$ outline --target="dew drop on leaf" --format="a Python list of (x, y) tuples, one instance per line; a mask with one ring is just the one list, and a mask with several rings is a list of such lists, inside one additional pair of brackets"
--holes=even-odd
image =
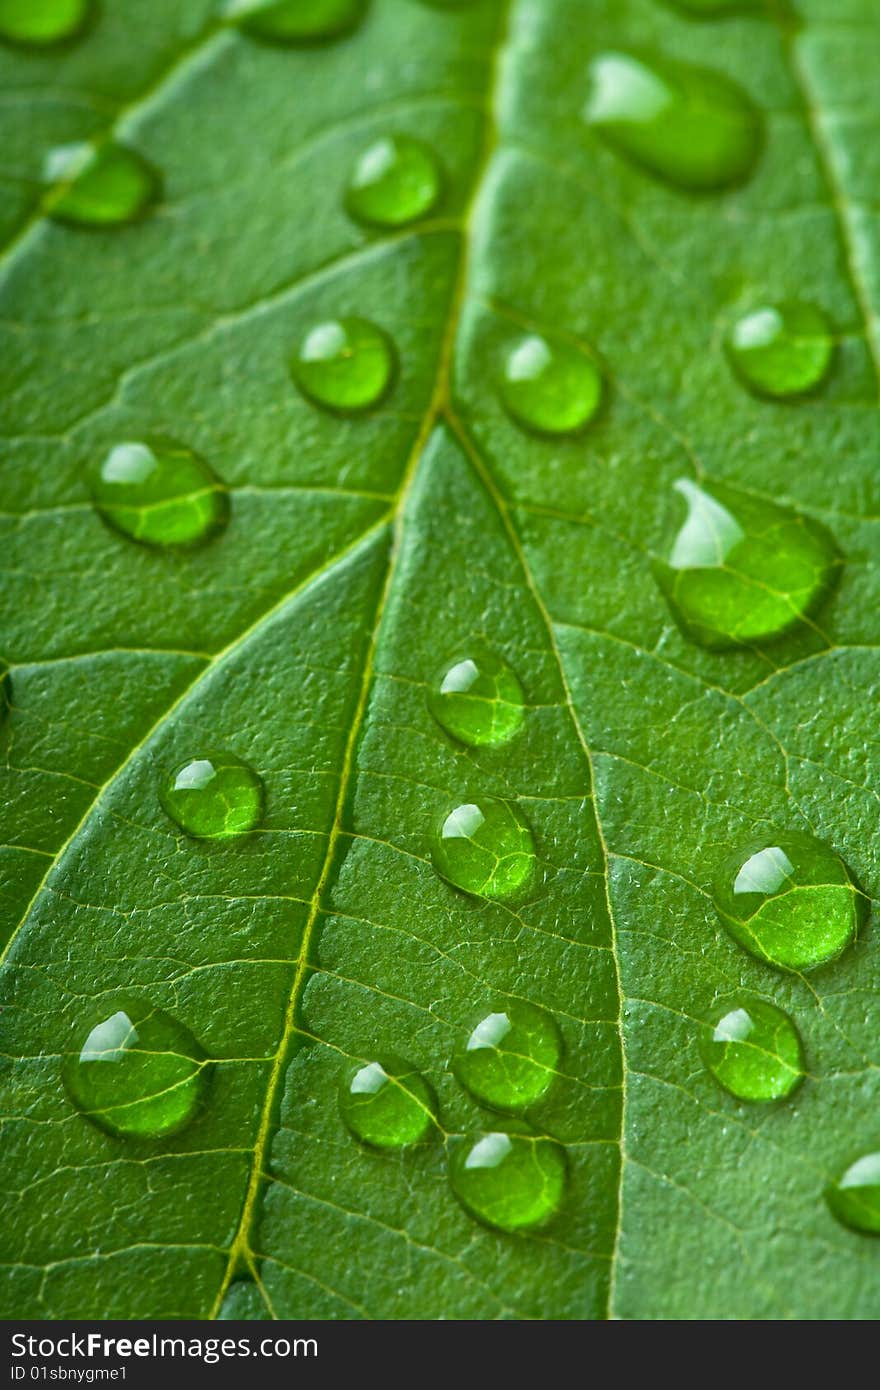
[(0, 39), (11, 42), (34, 47), (40, 47), (66, 41), (80, 34), (91, 16), (93, 6), (90, 0), (0, 0)]
[(162, 182), (160, 174), (141, 154), (127, 146), (111, 141), (96, 146), (86, 143), (56, 147), (47, 158), (43, 179), (50, 186), (45, 197), (45, 212), (55, 221), (80, 227), (103, 228), (127, 224), (146, 216), (161, 196)]
[(383, 1150), (397, 1150), (427, 1139), (436, 1126), (436, 1101), (430, 1086), (414, 1066), (401, 1058), (386, 1056), (379, 1060), (359, 1064), (344, 1078), (339, 1095), (340, 1112), (345, 1123), (355, 1137), (368, 1146)]
[(430, 711), (443, 729), (460, 742), (472, 747), (498, 745), (505, 742), (521, 729), (524, 719), (523, 692), (517, 677), (506, 663), (489, 651), (482, 648), (475, 648), (446, 662), (441, 673), (429, 690), (427, 699)]
[(855, 940), (866, 913), (866, 900), (855, 885), (843, 860), (829, 844), (797, 831), (752, 840), (730, 859), (716, 880), (714, 900), (723, 925), (742, 947), (768, 964), (791, 971), (807, 971), (835, 959)]
[(818, 307), (805, 301), (758, 307), (739, 318), (729, 332), (725, 344), (729, 359), (736, 373), (746, 386), (759, 395), (781, 399), (803, 395), (819, 386), (828, 374), (834, 353), (834, 339), (826, 316)]
[(860, 1233), (880, 1235), (880, 1153), (875, 1152), (864, 1155), (853, 1163), (834, 1181), (826, 1188), (825, 1197), (832, 1214), (844, 1225)]
[(456, 887), (467, 893), (488, 898), (507, 898), (527, 887), (534, 875), (537, 865), (533, 838), (529, 827), (510, 803), (490, 797), (481, 797), (479, 801), (460, 804), (448, 813), (440, 825), (433, 844), (433, 861), (439, 873)]
[(263, 0), (263, 3), (251, 3), (235, 7), (232, 16), (243, 30), (251, 36), (274, 43), (298, 45), (331, 41), (351, 32), (361, 22), (366, 10), (366, 0)]
[(187, 833), (197, 838), (219, 840), (231, 838), (254, 830), (260, 822), (263, 811), (263, 785), (259, 776), (248, 764), (228, 753), (212, 753), (188, 758), (169, 775), (160, 790), (160, 799), (167, 814)]
[(345, 413), (354, 413), (374, 407), (387, 392), (394, 374), (395, 356), (391, 342), (385, 333), (370, 321), (357, 317), (347, 317), (319, 323), (308, 330), (291, 362), (291, 373), (300, 390), (315, 403), (329, 410)]
[(553, 1140), (527, 1135), (494, 1132), (458, 1143), (452, 1151), (449, 1167), (450, 1184), (456, 1197), (473, 1216), (490, 1227), (509, 1232), (527, 1231), (547, 1224), (557, 1212), (565, 1192), (567, 1169), (564, 1149)]
[(92, 499), (101, 517), (115, 529), (134, 540), (155, 547), (186, 547), (208, 540), (226, 524), (229, 510), (227, 493), (207, 463), (184, 445), (168, 439), (154, 439), (147, 442), (125, 442), (114, 446), (103, 460), (89, 470), (87, 480)]
[(619, 153), (663, 181), (683, 189), (697, 192), (719, 190), (743, 181), (752, 171), (762, 147), (763, 120), (744, 90), (718, 72), (666, 59), (650, 59), (627, 52), (607, 52), (596, 57), (590, 66), (591, 89), (582, 115), (589, 126)]
[(437, 203), (443, 185), (440, 167), (435, 154), (422, 142), (406, 136), (389, 135), (375, 141), (359, 157), (350, 176), (346, 196), (346, 203), (349, 213), (360, 222), (380, 227), (399, 227), (412, 222), (428, 213)]
[(504, 406), (515, 421), (528, 430), (547, 435), (565, 435), (579, 430), (593, 418), (599, 407), (602, 395), (602, 376), (592, 360), (573, 346), (559, 342), (551, 342), (538, 334), (528, 334), (511, 347), (505, 361), (500, 384), (500, 393)]
[(779, 637), (809, 616), (827, 596), (839, 576), (841, 559), (832, 537), (822, 525), (792, 510), (744, 493), (720, 483), (705, 481), (700, 485), (685, 479), (675, 482), (675, 488), (687, 504), (687, 515), (666, 561), (654, 564), (655, 576), (684, 635), (706, 647), (718, 649), (767, 642)]
[(704, 1025), (700, 1035), (700, 1048), (706, 1066), (720, 1085), (738, 1100), (765, 1102), (782, 1099), (791, 1093), (803, 1078), (804, 1066), (803, 1049), (798, 1031), (788, 1014), (769, 1002), (750, 996), (743, 996), (726, 1002), (716, 1010), (714, 1020)]
[(63, 1063), (63, 1080), (70, 1097), (82, 1114), (106, 1131), (117, 1136), (148, 1139), (163, 1138), (182, 1129), (193, 1119), (203, 1098), (210, 1070), (204, 1052), (187, 1028), (173, 1018), (145, 1002), (122, 999), (111, 1005), (104, 1004), (86, 1024), (77, 1028)]
[(554, 1019), (545, 1010), (522, 1001), (506, 1001), (480, 1019), (454, 1057), (453, 1068), (457, 1079), (479, 1103), (500, 1111), (513, 1113), (524, 1110), (539, 1100), (549, 1089), (555, 1077), (562, 1052), (562, 1040)]

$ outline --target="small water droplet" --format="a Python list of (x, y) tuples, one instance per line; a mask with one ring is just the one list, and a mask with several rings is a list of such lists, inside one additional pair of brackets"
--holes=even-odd
[(380, 227), (399, 227), (412, 222), (428, 213), (438, 202), (442, 185), (442, 177), (437, 158), (426, 145), (410, 137), (393, 135), (383, 137), (369, 146), (358, 159), (349, 180), (346, 197), (348, 212), (360, 222)]
[(450, 735), (466, 745), (474, 747), (496, 745), (506, 742), (521, 728), (524, 720), (523, 692), (517, 677), (506, 663), (489, 651), (476, 646), (445, 663), (441, 674), (428, 693), (428, 706), (435, 719)]
[(67, 1090), (76, 1107), (99, 1127), (117, 1136), (150, 1139), (163, 1138), (180, 1130), (192, 1120), (204, 1096), (209, 1069), (205, 1054), (187, 1028), (165, 1013), (142, 1001), (120, 1000), (106, 1006), (74, 1034), (73, 1050), (64, 1057), (63, 1078)]
[(0, 39), (10, 42), (35, 47), (41, 47), (70, 40), (81, 33), (92, 15), (92, 0), (0, 0)]
[(366, 0), (265, 0), (255, 4), (246, 0), (244, 4), (235, 6), (231, 15), (243, 30), (253, 37), (275, 43), (299, 45), (331, 41), (350, 33), (361, 22), (366, 10)]
[(774, 1101), (788, 1096), (802, 1080), (804, 1069), (803, 1049), (798, 1031), (788, 1014), (769, 1002), (750, 996), (743, 996), (726, 1002), (716, 1010), (715, 1019), (701, 1029), (700, 1046), (705, 1064), (721, 1086), (737, 1099), (745, 1101)]
[(758, 958), (778, 968), (794, 971), (807, 971), (835, 959), (855, 939), (866, 914), (866, 901), (855, 885), (843, 860), (827, 843), (797, 831), (752, 840), (728, 862), (716, 881), (715, 904), (724, 926), (739, 944)]
[(834, 340), (826, 315), (813, 304), (804, 301), (758, 307), (737, 320), (725, 340), (728, 356), (739, 378), (756, 394), (782, 399), (804, 395), (819, 386), (828, 374), (834, 353)]
[(591, 91), (583, 113), (585, 121), (615, 150), (660, 179), (688, 191), (716, 191), (740, 182), (751, 172), (762, 147), (763, 125), (761, 116), (743, 90), (718, 72), (666, 59), (650, 59), (623, 52), (607, 52), (595, 58), (590, 67)]
[(496, 1110), (513, 1113), (527, 1109), (545, 1094), (554, 1080), (562, 1053), (562, 1040), (554, 1018), (543, 1009), (521, 1001), (506, 1001), (479, 1021), (454, 1057), (453, 1066), (456, 1077), (478, 1102)]
[(216, 533), (227, 522), (229, 509), (227, 494), (208, 464), (187, 447), (172, 440), (154, 439), (149, 442), (126, 442), (114, 446), (103, 460), (89, 470), (87, 480), (92, 499), (101, 517), (115, 529), (143, 544), (159, 547), (186, 547), (205, 541)]
[(689, 511), (666, 563), (656, 563), (654, 573), (675, 617), (686, 636), (704, 646), (717, 649), (766, 642), (781, 636), (809, 616), (828, 594), (838, 578), (841, 560), (832, 538), (823, 526), (799, 513), (706, 479), (702, 485), (681, 479), (674, 486), (685, 500)]
[(530, 431), (547, 435), (571, 434), (585, 426), (596, 414), (602, 398), (602, 376), (591, 359), (571, 345), (557, 341), (553, 342), (537, 334), (529, 334), (521, 339), (510, 349), (505, 362), (500, 388), (503, 404), (515, 421)]
[(197, 838), (222, 840), (244, 834), (255, 829), (261, 820), (263, 809), (263, 784), (257, 773), (246, 763), (228, 753), (189, 757), (171, 773), (160, 790), (160, 800), (167, 814), (187, 833)]
[(142, 218), (155, 204), (161, 195), (162, 181), (158, 171), (137, 151), (111, 140), (96, 146), (86, 143), (55, 147), (47, 157), (44, 173), (45, 182), (50, 185), (43, 204), (47, 215), (56, 221), (77, 226), (97, 228), (126, 224)]
[(387, 392), (394, 374), (395, 356), (391, 341), (383, 331), (367, 320), (357, 317), (347, 317), (318, 323), (306, 333), (291, 364), (292, 376), (302, 392), (315, 403), (329, 410), (344, 413), (359, 412), (375, 406)]
[(832, 1183), (826, 1188), (825, 1197), (832, 1214), (844, 1225), (860, 1233), (880, 1234), (880, 1153), (875, 1152), (864, 1155), (853, 1163)]
[(433, 844), (433, 861), (439, 873), (458, 888), (470, 894), (490, 898), (507, 898), (525, 888), (534, 876), (536, 865), (534, 842), (529, 827), (510, 803), (490, 797), (481, 797), (479, 801), (459, 804), (444, 818)]
[(345, 1123), (356, 1138), (371, 1147), (383, 1150), (400, 1149), (425, 1140), (436, 1127), (436, 1102), (432, 1089), (414, 1066), (400, 1058), (386, 1056), (379, 1060), (357, 1065), (344, 1080), (340, 1090), (340, 1110)]
[(480, 1221), (491, 1227), (508, 1232), (525, 1231), (546, 1225), (558, 1210), (566, 1187), (566, 1161), (564, 1149), (552, 1140), (526, 1135), (494, 1132), (458, 1144), (452, 1151), (449, 1173), (452, 1190), (464, 1207)]

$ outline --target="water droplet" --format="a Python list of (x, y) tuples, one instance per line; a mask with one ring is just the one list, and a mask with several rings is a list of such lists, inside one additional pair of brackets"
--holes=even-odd
[(687, 191), (714, 191), (740, 182), (751, 172), (762, 146), (763, 126), (761, 116), (743, 90), (718, 72), (665, 59), (648, 59), (624, 52), (609, 52), (596, 57), (590, 66), (591, 88), (583, 118), (612, 148), (655, 176)]
[(524, 1231), (545, 1225), (558, 1211), (566, 1187), (566, 1161), (564, 1149), (552, 1140), (527, 1135), (493, 1132), (457, 1145), (452, 1152), (449, 1169), (451, 1188), (466, 1209), (480, 1221), (494, 1228), (509, 1232)]
[(261, 820), (263, 809), (263, 785), (257, 773), (246, 763), (227, 753), (215, 754), (190, 757), (175, 769), (160, 790), (160, 799), (167, 814), (188, 834), (204, 839), (228, 839), (254, 830)]
[(358, 26), (366, 10), (366, 0), (264, 0), (261, 4), (235, 7), (234, 17), (241, 28), (251, 36), (272, 42), (295, 45), (326, 42), (343, 36)]
[(707, 479), (701, 486), (681, 479), (674, 486), (687, 503), (688, 515), (676, 538), (668, 561), (655, 565), (655, 575), (675, 617), (687, 637), (707, 647), (717, 649), (774, 640), (804, 620), (819, 606), (839, 577), (840, 557), (832, 538), (822, 525), (796, 512)]
[(208, 464), (184, 445), (165, 439), (155, 439), (148, 442), (129, 442), (116, 445), (99, 464), (90, 470), (87, 479), (92, 498), (102, 518), (123, 534), (144, 544), (160, 547), (189, 546), (212, 537), (227, 521), (229, 509), (227, 494)]
[(399, 1149), (425, 1140), (435, 1128), (436, 1103), (432, 1090), (420, 1073), (409, 1063), (399, 1058), (386, 1056), (382, 1059), (359, 1065), (345, 1078), (340, 1091), (340, 1108), (343, 1119), (354, 1136), (366, 1145), (383, 1150)]
[(188, 1029), (165, 1013), (142, 1001), (120, 1000), (111, 1006), (105, 1005), (98, 1015), (75, 1033), (72, 1050), (63, 1061), (63, 1078), (67, 1090), (76, 1107), (99, 1127), (117, 1136), (151, 1139), (163, 1138), (180, 1130), (192, 1120), (203, 1098), (209, 1069), (204, 1053)]
[(436, 204), (440, 195), (442, 180), (439, 164), (432, 151), (419, 141), (405, 136), (385, 136), (368, 147), (359, 158), (349, 180), (346, 201), (350, 214), (361, 222), (381, 227), (398, 227), (412, 222), (428, 213)]
[(602, 393), (602, 377), (596, 365), (583, 353), (572, 346), (558, 341), (552, 343), (542, 336), (530, 334), (517, 342), (508, 353), (500, 386), (502, 400), (509, 414), (526, 429), (545, 435), (565, 435), (579, 430), (594, 417), (600, 405)]
[(127, 146), (109, 141), (98, 146), (83, 143), (58, 147), (51, 151), (45, 165), (45, 182), (51, 185), (45, 197), (45, 211), (53, 220), (72, 225), (97, 228), (125, 224), (143, 217), (159, 199), (162, 185), (159, 173), (142, 155)]
[(826, 1188), (825, 1197), (832, 1214), (844, 1225), (858, 1232), (872, 1234), (880, 1234), (880, 1153), (874, 1152), (863, 1156), (848, 1167), (839, 1178)]
[(701, 1050), (705, 1064), (722, 1087), (740, 1101), (774, 1101), (789, 1095), (802, 1080), (804, 1068), (803, 1050), (799, 1034), (791, 1018), (776, 1006), (757, 998), (744, 996), (727, 1002), (716, 1013), (716, 1020), (702, 1029), (700, 1037)]
[(90, 17), (92, 9), (91, 0), (0, 0), (0, 39), (29, 46), (40, 47), (66, 41), (81, 33)]
[(475, 747), (501, 744), (511, 738), (522, 726), (524, 719), (523, 693), (517, 677), (503, 661), (487, 650), (475, 648), (446, 663), (436, 683), (428, 692), (428, 707), (437, 721), (450, 735), (466, 745)]
[(454, 1058), (453, 1065), (456, 1077), (478, 1102), (499, 1111), (514, 1112), (525, 1110), (545, 1094), (553, 1082), (562, 1053), (562, 1040), (554, 1018), (543, 1009), (521, 1001), (507, 1001), (481, 1019)]
[(756, 957), (779, 968), (794, 971), (807, 971), (834, 959), (855, 939), (866, 912), (866, 900), (856, 887), (842, 859), (830, 846), (811, 836), (795, 831), (751, 841), (727, 864), (716, 882), (715, 903), (723, 924), (738, 943)]
[(373, 323), (359, 317), (347, 317), (317, 324), (308, 331), (291, 363), (291, 373), (301, 391), (315, 403), (327, 409), (344, 413), (358, 412), (376, 405), (386, 393), (392, 380), (395, 364), (394, 350), (388, 336)]
[(834, 341), (827, 318), (815, 305), (804, 302), (791, 302), (783, 304), (759, 307), (742, 316), (733, 326), (726, 340), (728, 356), (738, 376), (751, 389), (759, 395), (783, 399), (802, 395), (816, 388), (827, 376), (834, 353)]
[(473, 802), (457, 805), (443, 820), (433, 845), (433, 860), (438, 871), (455, 886), (468, 893), (489, 898), (507, 898), (526, 887), (534, 875), (536, 864), (534, 843), (530, 829), (511, 804), (491, 797), (481, 797), (479, 803)]

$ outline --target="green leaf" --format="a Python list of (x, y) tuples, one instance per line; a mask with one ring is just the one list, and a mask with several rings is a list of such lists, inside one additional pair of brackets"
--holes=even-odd
[[(8, 940), (3, 986), (4, 1317), (865, 1318), (876, 1315), (880, 1270), (871, 1237), (837, 1224), (822, 1194), (878, 1143), (877, 946), (871, 934), (810, 977), (779, 973), (738, 948), (715, 914), (710, 893), (722, 866), (757, 835), (807, 832), (830, 843), (870, 897), (880, 882), (876, 837), (880, 368), (875, 92), (880, 43), (871, 0), (807, 0), (750, 9), (641, 0), (482, 0), (456, 7), (373, 0), (359, 29), (326, 45), (272, 46), (238, 31), (206, 0), (103, 1), (82, 35), (52, 49), (3, 48), (2, 362), (4, 646), (10, 681), (0, 879)], [(679, 478), (713, 484), (754, 518), (768, 502), (825, 529), (842, 557), (838, 582), (773, 641), (708, 650), (677, 627), (656, 577), (682, 524)], [(746, 94), (764, 129), (754, 167), (732, 187), (709, 180), (700, 147), (701, 193), (663, 182), (663, 131), (641, 166), (583, 119), (591, 60), (621, 51), (714, 72)], [(199, 1111), (157, 1138), (109, 1133), (75, 1108), (62, 1081), (92, 1024), (122, 996), (168, 1014), (195, 1039), (185, 1080), (208, 1058)], [(90, 501), (89, 471), (122, 441), (178, 440), (228, 488), (229, 514), (200, 547), (150, 548), (103, 521)], [(476, 1020), (508, 998), (549, 1012), (563, 1040), (558, 1073), (532, 1108), (509, 1117), (479, 1107), (451, 1067)], [(725, 1093), (700, 1061), (700, 1035), (718, 1002), (745, 992), (786, 1010), (803, 1042), (806, 1078), (790, 1099), (761, 1107)], [(486, 1129), (544, 1140), (545, 1177), (564, 1149), (565, 1197), (548, 1224), (509, 1234), (479, 1223), (450, 1188), (449, 1158)], [(71, 227), (49, 219), (41, 180), (50, 149), (113, 137), (161, 173), (162, 201), (132, 226)], [(803, 399), (766, 399), (748, 392), (725, 351), (733, 325), (755, 309), (812, 302), (832, 326), (836, 352), (826, 377)], [(537, 863), (512, 897), (469, 897), (436, 871), (431, 850), (444, 816), (487, 797), (511, 803), (533, 839)], [(342, 318), (374, 322), (394, 345), (394, 377), (372, 407), (335, 414), (297, 391), (289, 367), (312, 327)], [(411, 1150), (360, 1146), (340, 1115), (338, 1087), (354, 1066), (401, 1057), (425, 1079), (439, 1123)], [(159, 800), (170, 775), (208, 749), (245, 762), (263, 781), (263, 821), (236, 839), (187, 836)], [(443, 731), (426, 698), (442, 672), (471, 649), (500, 658), (526, 702), (506, 738), (468, 746)], [(366, 151), (392, 136), (418, 141), (443, 169), (420, 220), (390, 229), (352, 217), (348, 181)], [(526, 335), (547, 338), (541, 381), (580, 390), (575, 433), (530, 390), (512, 407), (511, 353)], [(764, 574), (760, 544), (738, 579), (738, 596)]]

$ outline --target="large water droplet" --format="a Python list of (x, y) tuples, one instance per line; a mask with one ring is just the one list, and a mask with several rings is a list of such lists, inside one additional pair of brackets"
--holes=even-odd
[(552, 343), (542, 336), (531, 334), (519, 340), (508, 352), (500, 385), (501, 398), (509, 414), (526, 429), (545, 435), (565, 435), (579, 430), (593, 418), (600, 405), (602, 393), (602, 376), (591, 359), (571, 345), (557, 341)]
[(436, 204), (440, 195), (442, 180), (439, 164), (433, 152), (421, 142), (406, 136), (391, 135), (381, 138), (368, 147), (359, 158), (349, 179), (346, 202), (350, 214), (362, 223), (382, 227), (398, 227), (412, 222), (428, 213)]
[(366, 10), (366, 0), (263, 0), (263, 3), (245, 3), (244, 7), (236, 6), (233, 15), (240, 27), (251, 36), (271, 42), (294, 45), (327, 42), (349, 33), (359, 24)]
[(739, 182), (751, 172), (762, 146), (763, 119), (746, 94), (730, 80), (714, 71), (666, 59), (650, 59), (623, 52), (608, 52), (595, 58), (590, 67), (591, 88), (583, 118), (615, 150), (655, 176), (687, 191), (715, 191)]
[(92, 13), (92, 0), (0, 0), (0, 39), (28, 46), (40, 47), (66, 41), (81, 33)]
[(558, 1211), (566, 1187), (566, 1161), (564, 1149), (552, 1140), (526, 1135), (495, 1132), (458, 1144), (452, 1151), (449, 1168), (450, 1183), (457, 1198), (474, 1217), (491, 1227), (509, 1232), (525, 1231), (545, 1225)]
[(291, 363), (291, 373), (301, 391), (315, 403), (329, 410), (345, 413), (359, 412), (375, 406), (388, 390), (394, 373), (395, 359), (392, 345), (386, 334), (373, 323), (358, 317), (347, 317), (317, 324), (308, 331)]
[(746, 996), (726, 1002), (716, 1013), (716, 1020), (703, 1028), (700, 1038), (701, 1051), (707, 1067), (722, 1087), (740, 1101), (774, 1101), (789, 1095), (802, 1080), (804, 1069), (803, 1051), (799, 1034), (792, 1020), (784, 1011), (761, 999)]
[(844, 1225), (860, 1233), (880, 1234), (880, 1153), (874, 1152), (863, 1156), (848, 1167), (843, 1174), (826, 1188), (825, 1197), (832, 1214)]
[(866, 900), (854, 883), (843, 860), (830, 846), (811, 836), (794, 831), (753, 840), (731, 859), (717, 879), (714, 902), (725, 927), (740, 945), (758, 958), (783, 970), (807, 971), (834, 959), (855, 939), (866, 912)]
[(726, 340), (728, 356), (739, 378), (757, 394), (774, 398), (786, 398), (800, 396), (816, 388), (828, 375), (834, 352), (834, 341), (828, 321), (823, 312), (813, 304), (801, 301), (756, 308), (741, 317), (733, 326)]
[(252, 831), (260, 822), (263, 810), (263, 785), (257, 773), (246, 763), (227, 753), (190, 757), (175, 769), (160, 789), (160, 799), (167, 814), (188, 834), (203, 839), (227, 839)]
[(427, 694), (429, 709), (442, 728), (462, 743), (474, 747), (500, 744), (508, 740), (521, 728), (524, 718), (523, 693), (517, 677), (505, 663), (492, 653), (482, 648), (475, 648), (445, 663), (442, 673)]
[(522, 1001), (508, 1001), (489, 1012), (479, 1021), (455, 1056), (453, 1066), (457, 1078), (478, 1102), (496, 1110), (513, 1113), (527, 1109), (545, 1094), (554, 1080), (562, 1053), (562, 1040), (554, 1018), (544, 1010)]
[(679, 480), (674, 486), (687, 503), (688, 513), (667, 561), (655, 565), (655, 575), (683, 632), (691, 639), (713, 649), (766, 642), (779, 637), (810, 615), (827, 595), (839, 575), (840, 556), (829, 533), (820, 524), (788, 508), (772, 504), (716, 482)]
[(145, 544), (158, 547), (190, 546), (209, 539), (227, 522), (229, 510), (228, 497), (221, 483), (205, 461), (187, 447), (172, 440), (154, 439), (149, 442), (130, 442), (116, 445), (101, 462), (90, 470), (87, 479), (93, 501), (104, 520), (128, 537)]
[(454, 808), (443, 820), (433, 844), (433, 860), (438, 871), (456, 887), (468, 893), (489, 898), (507, 898), (525, 888), (534, 876), (537, 861), (531, 830), (511, 804), (491, 797), (481, 797), (479, 802), (464, 803)]
[(399, 1149), (425, 1140), (435, 1128), (436, 1102), (431, 1088), (414, 1066), (400, 1058), (386, 1056), (381, 1059), (359, 1065), (344, 1080), (340, 1090), (340, 1110), (345, 1123), (357, 1139), (372, 1147), (383, 1150)]
[(130, 223), (144, 216), (160, 198), (162, 183), (160, 174), (142, 155), (127, 146), (110, 141), (97, 146), (83, 143), (58, 147), (51, 152), (46, 161), (45, 180), (50, 186), (45, 196), (44, 205), (47, 215), (59, 222), (78, 226), (98, 228)]
[(177, 1132), (192, 1120), (204, 1095), (209, 1067), (204, 1053), (187, 1028), (163, 1012), (142, 1001), (119, 1000), (111, 1006), (107, 1005), (73, 1036), (73, 1050), (64, 1057), (63, 1080), (73, 1102), (86, 1117), (113, 1135), (156, 1140)]

